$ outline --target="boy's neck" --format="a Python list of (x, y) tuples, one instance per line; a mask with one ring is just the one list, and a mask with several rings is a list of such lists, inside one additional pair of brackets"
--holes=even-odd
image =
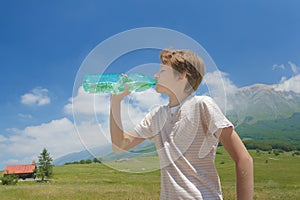
[(169, 107), (173, 107), (178, 105), (182, 103), (181, 102), (189, 96), (190, 95), (186, 93), (182, 93), (179, 95), (174, 95), (176, 94), (169, 95)]

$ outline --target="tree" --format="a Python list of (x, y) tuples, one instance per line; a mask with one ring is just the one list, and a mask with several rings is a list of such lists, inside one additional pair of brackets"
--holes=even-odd
[(95, 157), (93, 160), (94, 163), (101, 163), (101, 160)]
[(88, 159), (84, 162), (87, 164), (91, 164), (92, 162), (92, 160), (90, 159)]
[(80, 160), (80, 164), (85, 164), (87, 162), (84, 160)]
[(44, 178), (47, 177), (51, 177), (53, 172), (52, 170), (53, 166), (51, 162), (53, 161), (52, 157), (51, 157), (46, 148), (45, 147), (38, 158), (39, 160), (37, 171), (37, 176), (42, 178), (41, 179), (43, 182), (44, 180)]

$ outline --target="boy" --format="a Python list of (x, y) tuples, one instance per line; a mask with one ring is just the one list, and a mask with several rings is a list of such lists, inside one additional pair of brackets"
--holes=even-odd
[(253, 198), (253, 162), (251, 157), (231, 124), (211, 98), (206, 96), (196, 96), (192, 94), (198, 87), (201, 82), (205, 72), (205, 67), (203, 61), (195, 54), (187, 50), (173, 50), (165, 49), (160, 54), (160, 58), (162, 63), (159, 70), (154, 76), (157, 81), (156, 88), (156, 92), (166, 94), (169, 98), (169, 104), (162, 106), (149, 112), (142, 121), (132, 130), (128, 132), (124, 132), (122, 125), (120, 112), (122, 99), (129, 94), (128, 85), (123, 93), (111, 95), (110, 125), (111, 138), (114, 152), (120, 152), (125, 151), (137, 145), (146, 139), (150, 139), (154, 140), (160, 160), (161, 176), (161, 199), (222, 199), (220, 180), (215, 167), (214, 162), (218, 141), (220, 141), (235, 162), (236, 170), (236, 185), (237, 199), (247, 200)]

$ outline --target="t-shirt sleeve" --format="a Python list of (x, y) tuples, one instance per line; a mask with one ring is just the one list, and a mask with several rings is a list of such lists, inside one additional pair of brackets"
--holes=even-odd
[(136, 125), (134, 129), (135, 131), (139, 136), (139, 137), (151, 140), (154, 136), (158, 134), (159, 130), (159, 118), (161, 118), (160, 114), (161, 110), (160, 108), (156, 108), (148, 113), (142, 120), (139, 124)]
[(202, 110), (201, 115), (201, 120), (205, 122), (203, 122), (205, 127), (208, 134), (213, 136), (217, 138), (219, 138), (220, 135), (223, 128), (230, 127), (234, 127), (232, 123), (228, 120), (219, 107), (211, 97), (204, 97), (202, 102), (201, 103)]

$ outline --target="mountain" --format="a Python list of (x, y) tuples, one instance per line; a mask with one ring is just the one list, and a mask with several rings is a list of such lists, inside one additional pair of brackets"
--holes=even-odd
[(143, 157), (148, 156), (153, 156), (157, 155), (157, 153), (155, 145), (153, 142), (144, 142), (142, 146), (141, 145), (134, 148), (126, 152), (118, 154), (111, 153), (102, 158), (102, 160), (103, 162), (112, 161), (118, 160), (126, 158), (126, 159), (131, 158)]
[(99, 147), (94, 148), (89, 150), (85, 150), (78, 152), (71, 153), (58, 158), (53, 161), (53, 164), (56, 165), (64, 165), (65, 163), (77, 161), (90, 159), (99, 158), (108, 154), (112, 152), (112, 149), (110, 144), (108, 145), (106, 145)]
[(118, 154), (113, 153), (112, 150), (111, 144), (106, 145), (99, 147), (94, 148), (89, 150), (85, 150), (78, 152), (71, 153), (64, 156), (58, 158), (53, 161), (54, 166), (55, 165), (62, 165), (66, 163), (71, 162), (90, 159), (99, 158), (104, 162), (117, 160), (127, 158), (133, 158), (145, 156), (149, 156), (156, 155), (156, 151), (154, 143), (151, 141), (145, 141), (140, 144), (134, 148), (127, 152), (122, 153)]
[(236, 129), (239, 134), (242, 138), (249, 138), (258, 141), (275, 141), (283, 143), (288, 143), (295, 146), (300, 146), (300, 113), (294, 113), (293, 115), (287, 118), (284, 118), (272, 120), (261, 120), (251, 124), (245, 122), (237, 126)]
[(289, 117), (296, 112), (300, 112), (300, 94), (292, 91), (281, 91), (277, 90), (275, 85), (254, 84), (250, 86), (237, 89), (235, 92), (228, 95), (227, 98), (228, 105), (226, 106), (229, 108), (226, 113), (228, 117), (234, 124), (238, 125), (242, 123), (248, 123), (252, 124), (260, 120), (273, 120), (285, 118)]

